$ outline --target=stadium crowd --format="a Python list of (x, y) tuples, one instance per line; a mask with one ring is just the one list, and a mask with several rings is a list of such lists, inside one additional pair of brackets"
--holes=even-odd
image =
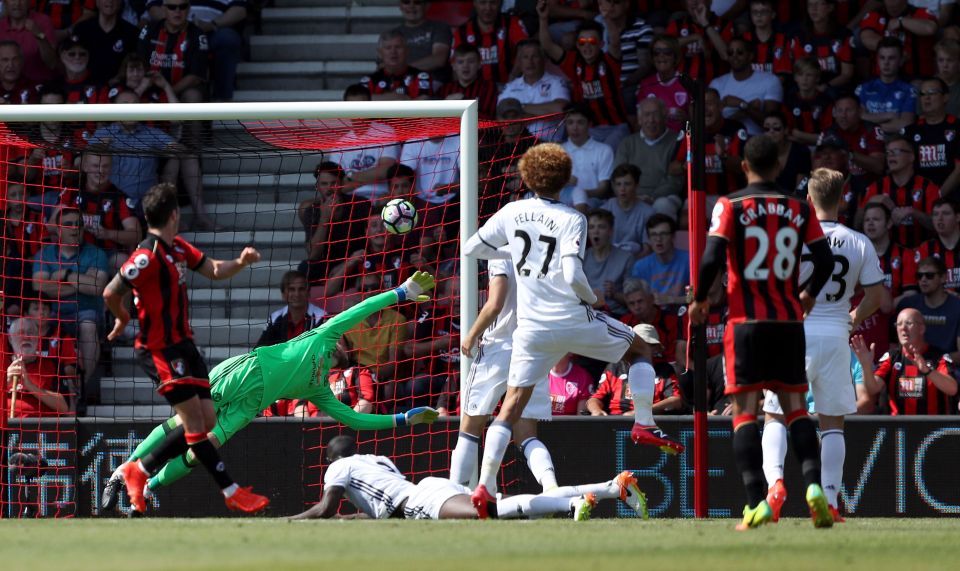
[[(588, 216), (588, 242), (584, 269), (603, 309), (630, 325), (652, 324), (659, 335), (655, 413), (689, 412), (692, 378), (687, 353), (688, 229), (707, 222), (689, 219), (686, 202), (687, 144), (683, 131), (694, 105), (686, 76), (705, 83), (705, 184), (709, 210), (717, 198), (745, 186), (741, 159), (748, 138), (765, 132), (780, 145), (780, 187), (803, 198), (811, 170), (827, 166), (846, 175), (841, 221), (865, 232), (879, 255), (891, 301), (854, 331), (874, 350), (857, 387), (861, 414), (957, 414), (957, 401), (932, 384), (904, 392), (908, 368), (899, 345), (922, 340), (929, 358), (944, 356), (947, 370), (960, 358), (960, 143), (960, 16), (953, 1), (861, 0), (684, 0), (508, 1), (474, 0), (472, 17), (456, 26), (427, 18), (427, 0), (399, 0), (399, 25), (379, 35), (377, 70), (344, 91), (344, 101), (477, 98), (480, 106), (481, 220), (510, 200), (526, 195), (515, 164), (524, 151), (541, 141), (560, 141), (573, 160), (573, 174), (560, 199)], [(271, 315), (257, 346), (287, 341), (359, 301), (367, 293), (397, 286), (414, 270), (428, 270), (439, 279), (434, 302), (379, 311), (343, 337), (350, 367), (331, 370), (329, 381), (337, 397), (361, 412), (428, 405), (456, 415), (459, 381), (458, 136), (408, 140), (376, 121), (354, 123), (314, 170), (316, 196), (299, 204), (296, 214), (304, 229), (304, 261), (281, 279), (282, 308)], [(38, 124), (27, 134), (45, 146), (4, 152), (3, 272), (8, 345), (3, 352), (8, 388), (18, 387), (17, 416), (76, 413), (97, 402), (96, 373), (106, 339), (102, 289), (143, 236), (139, 199), (157, 181), (176, 182), (193, 209), (195, 230), (218, 229), (203, 205), (198, 127), (123, 122), (109, 125)], [(140, 14), (120, 0), (49, 2), (6, 0), (0, 26), (0, 103), (21, 104), (229, 101), (232, 97), (246, 8), (245, 0), (149, 0)], [(632, 415), (625, 363), (596, 363), (569, 354), (552, 369), (549, 380), (554, 414)], [(730, 414), (722, 389), (723, 283), (713, 287), (707, 333), (712, 412)], [(419, 212), (418, 228), (403, 237), (386, 233), (379, 213), (384, 203), (397, 197), (409, 199)], [(316, 415), (307, 402), (277, 401), (264, 416)]]

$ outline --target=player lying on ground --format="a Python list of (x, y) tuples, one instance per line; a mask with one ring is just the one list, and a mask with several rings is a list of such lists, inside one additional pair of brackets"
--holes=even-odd
[[(356, 454), (356, 442), (351, 436), (337, 436), (327, 444), (325, 455), (329, 463), (324, 478), (324, 491), (320, 502), (292, 519), (338, 518), (337, 509), (344, 496), (367, 517), (377, 519), (397, 518), (414, 519), (478, 519), (478, 514), (471, 502), (470, 489), (443, 478), (427, 477), (416, 484), (410, 483), (388, 457)], [(490, 510), (490, 515), (503, 519), (525, 517), (536, 517), (569, 512), (577, 522), (586, 520), (599, 499), (621, 499), (642, 518), (647, 519), (646, 499), (631, 472), (625, 471), (612, 480), (603, 483), (561, 487), (538, 495), (520, 495), (500, 498)], [(342, 516), (350, 519), (359, 516)]]
[[(393, 304), (407, 300), (422, 302), (428, 299), (425, 293), (434, 287), (434, 278), (426, 272), (416, 272), (398, 288), (377, 294), (342, 312), (324, 324), (284, 343), (258, 348), (249, 353), (227, 359), (211, 371), (211, 391), (217, 418), (216, 426), (209, 434), (210, 440), (218, 447), (224, 444), (262, 411), (279, 399), (307, 400), (323, 412), (351, 428), (363, 430), (376, 430), (423, 423), (432, 423), (439, 414), (430, 407), (420, 407), (395, 415), (382, 415), (358, 413), (337, 399), (326, 381), (331, 368), (344, 365), (337, 362), (337, 344), (343, 334), (369, 316)], [(145, 505), (142, 494), (171, 484), (189, 473), (197, 462), (188, 452), (166, 463), (149, 481), (125, 482), (134, 510), (142, 513)], [(133, 453), (127, 462), (139, 462), (150, 455), (169, 433), (184, 430), (175, 417), (154, 429)], [(120, 465), (103, 492), (102, 505), (104, 510), (112, 509), (116, 504), (124, 466)]]
[(620, 361), (628, 351), (647, 355), (646, 360), (636, 360), (630, 371), (630, 383), (635, 402), (636, 421), (631, 435), (635, 443), (654, 445), (674, 454), (684, 448), (669, 438), (655, 424), (652, 413), (655, 378), (651, 348), (625, 324), (591, 308), (597, 298), (583, 272), (582, 261), (586, 246), (586, 219), (584, 215), (558, 201), (559, 193), (571, 177), (572, 161), (561, 146), (548, 143), (530, 148), (519, 161), (519, 169), (525, 185), (537, 194), (534, 198), (509, 203), (492, 216), (462, 248), (466, 255), (487, 259), (504, 258), (503, 248), (509, 251), (517, 278), (518, 324), (514, 333), (507, 392), (497, 418), (487, 430), (479, 481), (472, 500), (481, 518), (485, 517), (486, 506), (492, 502), (500, 466), (514, 426), (519, 420), (537, 384), (547, 382), (549, 371), (568, 352), (607, 362)]

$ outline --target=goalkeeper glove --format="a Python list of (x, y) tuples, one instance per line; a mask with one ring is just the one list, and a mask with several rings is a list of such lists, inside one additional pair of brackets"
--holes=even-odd
[(399, 301), (412, 300), (419, 302), (424, 302), (429, 300), (429, 296), (424, 294), (436, 285), (433, 276), (427, 272), (417, 271), (411, 276), (399, 287), (394, 290), (398, 295)]
[(404, 413), (396, 414), (394, 417), (396, 422), (396, 426), (410, 426), (423, 423), (427, 424), (431, 424), (439, 417), (439, 412), (431, 407), (416, 407)]

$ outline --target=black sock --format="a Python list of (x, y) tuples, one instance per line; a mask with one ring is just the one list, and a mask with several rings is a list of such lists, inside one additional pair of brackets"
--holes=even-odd
[(759, 425), (755, 422), (742, 425), (734, 432), (733, 443), (737, 468), (741, 475), (747, 495), (748, 505), (753, 508), (766, 498), (766, 489), (762, 466), (762, 446)]
[(185, 453), (189, 447), (185, 438), (185, 430), (183, 425), (178, 425), (167, 433), (157, 448), (139, 460), (149, 474), (153, 475), (169, 461)]
[(205, 439), (190, 446), (197, 459), (206, 469), (211, 475), (221, 490), (226, 488), (234, 484), (234, 482), (227, 472), (225, 466), (220, 457), (216, 449), (208, 439)]
[(806, 485), (821, 484), (821, 469), (819, 443), (814, 423), (809, 417), (805, 416), (793, 421), (789, 427), (790, 435), (793, 442), (793, 448), (797, 457), (801, 464), (803, 474)]

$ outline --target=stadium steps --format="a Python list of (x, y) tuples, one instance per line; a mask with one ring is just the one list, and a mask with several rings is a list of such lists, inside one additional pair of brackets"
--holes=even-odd
[(357, 81), (359, 77), (374, 72), (376, 64), (372, 61), (325, 61), (279, 62), (243, 62), (238, 68), (238, 89), (242, 91), (250, 90), (257, 91), (267, 84), (276, 90), (300, 92), (320, 89), (337, 91), (337, 96), (333, 99), (338, 100), (343, 89)]
[[(297, 205), (293, 203), (244, 203), (212, 203), (207, 206), (207, 210), (210, 216), (223, 226), (233, 229), (253, 230), (257, 231), (280, 230), (294, 230), (301, 229), (302, 225), (297, 217)], [(224, 188), (220, 192), (229, 193), (229, 188)]]
[(312, 101), (340, 101), (342, 97), (342, 90), (304, 90), (300, 91), (278, 90), (253, 90), (239, 91), (235, 92), (234, 101), (241, 102), (289, 102)]
[(355, 7), (360, 6), (392, 6), (395, 10), (399, 0), (274, 0), (273, 5), (277, 7), (340, 7), (351, 6)]
[[(246, 174), (269, 175), (296, 174), (302, 173), (311, 180), (313, 171), (322, 158), (321, 153), (303, 153), (289, 151), (265, 156), (239, 156), (235, 154), (206, 154), (203, 159), (203, 171), (208, 175), (221, 175), (219, 176)], [(230, 196), (234, 200), (244, 197)], [(258, 189), (257, 194), (263, 193)]]
[(154, 384), (147, 377), (137, 378), (102, 377), (100, 382), (101, 398), (101, 406), (136, 405), (166, 405), (166, 400), (156, 392)]
[(264, 62), (277, 61), (304, 61), (358, 59), (375, 61), (378, 34), (326, 34), (322, 35), (304, 34), (292, 34), (288, 35), (263, 35), (251, 37), (250, 44), (252, 61)]
[(361, 6), (329, 7), (323, 6), (266, 8), (260, 12), (263, 34), (377, 34), (398, 24), (401, 18), (396, 5), (390, 6)]

